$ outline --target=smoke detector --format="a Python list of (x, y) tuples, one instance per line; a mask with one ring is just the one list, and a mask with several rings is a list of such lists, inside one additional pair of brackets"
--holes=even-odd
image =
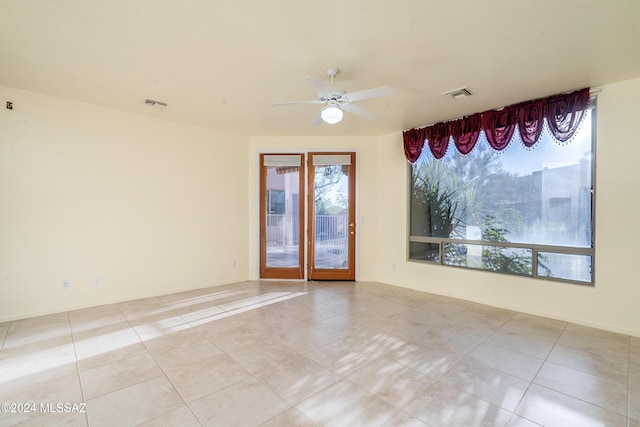
[(468, 97), (472, 95), (468, 88), (464, 87), (452, 90), (442, 93), (443, 96), (449, 96), (455, 99), (460, 99)]

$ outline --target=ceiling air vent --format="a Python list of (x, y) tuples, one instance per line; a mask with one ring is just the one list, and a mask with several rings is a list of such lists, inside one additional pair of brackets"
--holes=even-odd
[(154, 106), (162, 107), (166, 107), (168, 104), (164, 102), (150, 99), (145, 99), (144, 103), (147, 105)]
[(455, 99), (460, 99), (468, 97), (472, 95), (472, 93), (465, 87), (464, 87), (442, 93), (442, 95), (447, 96), (449, 96)]

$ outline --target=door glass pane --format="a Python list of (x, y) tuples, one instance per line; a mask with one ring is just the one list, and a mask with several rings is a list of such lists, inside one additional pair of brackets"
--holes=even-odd
[(265, 206), (266, 210), (265, 222), (266, 228), (266, 266), (272, 268), (299, 268), (299, 196), (299, 167), (285, 166), (265, 166), (266, 172)]
[(315, 232), (313, 237), (314, 241), (314, 265), (316, 269), (348, 269), (348, 237), (349, 233), (348, 216), (348, 206), (349, 194), (348, 177), (349, 165), (339, 165), (331, 165), (315, 166), (314, 185), (314, 218)]

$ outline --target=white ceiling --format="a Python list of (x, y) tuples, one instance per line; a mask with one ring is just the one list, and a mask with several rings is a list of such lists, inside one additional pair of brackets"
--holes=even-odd
[[(325, 0), (319, 1), (293, 0), (0, 0), (0, 85), (4, 85), (248, 135), (381, 135), (506, 105), (588, 86), (592, 87), (640, 76), (640, 0)], [(326, 67), (341, 68), (335, 84), (348, 92), (389, 85), (394, 91), (391, 97), (362, 101), (357, 104), (381, 116), (374, 122), (349, 114), (337, 125), (310, 126), (320, 107), (316, 105), (269, 107), (271, 102), (314, 99), (317, 93), (304, 79), (309, 74), (326, 80)], [(444, 91), (466, 86), (475, 94), (468, 99), (454, 100), (441, 96)], [(164, 110), (143, 105), (146, 97), (169, 103)]]

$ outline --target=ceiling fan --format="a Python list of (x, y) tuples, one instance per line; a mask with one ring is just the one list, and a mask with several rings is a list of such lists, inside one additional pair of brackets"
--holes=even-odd
[(353, 102), (372, 98), (391, 95), (392, 89), (388, 87), (382, 87), (347, 93), (344, 89), (333, 86), (335, 77), (339, 72), (339, 68), (327, 68), (326, 73), (330, 80), (330, 86), (326, 86), (319, 78), (311, 76), (305, 78), (317, 91), (319, 97), (315, 100), (291, 101), (275, 103), (269, 104), (272, 106), (281, 106), (299, 104), (325, 104), (313, 122), (314, 127), (318, 125), (323, 121), (330, 124), (334, 124), (340, 122), (343, 117), (343, 110), (348, 112), (370, 120), (374, 120), (378, 117), (376, 114), (354, 104)]

